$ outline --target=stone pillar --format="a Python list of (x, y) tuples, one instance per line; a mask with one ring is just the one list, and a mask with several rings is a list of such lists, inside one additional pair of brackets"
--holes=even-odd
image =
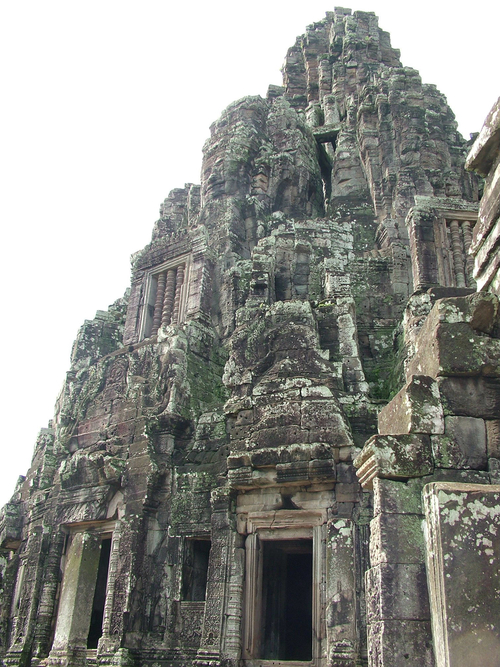
[(434, 645), (437, 667), (469, 667), (474, 664), (483, 667), (500, 667), (500, 633), (498, 622), (500, 615), (500, 485), (437, 483), (427, 484), (423, 494), (427, 534), (426, 553)]
[(454, 271), (457, 287), (466, 287), (464, 266), (463, 249), (463, 245), (461, 235), (459, 222), (456, 220), (452, 220), (450, 224), (450, 229), (452, 250)]
[(112, 620), (117, 584), (118, 571), (120, 556), (120, 546), (123, 523), (121, 521), (117, 521), (114, 528), (112, 540), (108, 571), (106, 598), (103, 617), (102, 628), (102, 636), (99, 642), (99, 653), (109, 653), (113, 654), (117, 649), (122, 637), (121, 634), (113, 633)]
[(171, 268), (167, 272), (166, 283), (164, 297), (161, 326), (167, 326), (171, 322), (175, 293), (176, 269)]
[(473, 258), (469, 251), (472, 243), (472, 228), (475, 224), (468, 221), (463, 221), (462, 226), (463, 235), (464, 241), (464, 246), (466, 258), (466, 277), (468, 286), (475, 286), (473, 278), (474, 259)]
[(409, 213), (406, 219), (410, 245), (412, 267), (414, 287), (414, 290), (425, 289), (438, 284), (438, 269), (436, 247), (435, 233), (434, 229), (436, 217), (436, 212), (431, 209), (420, 210), (416, 205)]
[[(50, 532), (44, 530), (44, 526), (29, 524), (26, 528), (28, 539), (20, 558), (20, 563), (14, 595), (14, 606), (18, 605), (10, 634), (11, 644), (3, 660), (3, 664), (9, 667), (24, 667), (31, 664), (32, 642), (36, 625), (38, 610), (38, 605), (41, 598), (46, 555), (51, 552), (50, 542), (51, 538)], [(47, 509), (42, 505), (39, 510), (39, 517)], [(47, 519), (48, 512), (44, 515)]]
[[(357, 601), (356, 580), (355, 573), (354, 524), (350, 519), (336, 517), (328, 522), (326, 544), (326, 582), (322, 577), (319, 581), (319, 593), (324, 595), (327, 645), (327, 667), (353, 667), (357, 664), (356, 659), (358, 651), (356, 612)], [(320, 544), (325, 541), (316, 539)], [(320, 565), (318, 557), (315, 561)], [(321, 638), (321, 623), (319, 633)], [(321, 656), (315, 656), (318, 661)]]
[(176, 274), (176, 283), (175, 292), (171, 322), (174, 324), (178, 322), (179, 318), (180, 306), (182, 289), (184, 281), (185, 267), (184, 265), (180, 265), (177, 269)]
[[(230, 524), (229, 507), (229, 498), (222, 489), (218, 489), (213, 493), (212, 502), (212, 537), (209, 561), (204, 618), (201, 643), (196, 658), (192, 663), (197, 667), (215, 667), (220, 665), (223, 657), (223, 641), (222, 632), (224, 619), (227, 611), (227, 584), (231, 567), (230, 556), (235, 533)], [(238, 660), (233, 661), (224, 660), (225, 665), (231, 664), (238, 665)]]
[(52, 623), (56, 606), (57, 589), (59, 584), (59, 577), (61, 557), (64, 542), (66, 535), (59, 529), (52, 539), (46, 561), (46, 569), (44, 573), (44, 579), (39, 602), (37, 614), (37, 624), (35, 628), (34, 639), (32, 651), (32, 665), (35, 665), (35, 658), (41, 659), (46, 657), (49, 651), (52, 629)]
[(262, 593), (261, 586), (257, 586), (256, 578), (261, 578), (261, 566), (259, 541), (257, 533), (248, 534), (245, 541), (245, 556), (246, 560), (245, 579), (245, 624), (243, 654), (244, 658), (255, 656), (257, 647), (260, 645), (260, 627), (256, 622), (256, 615), (255, 610), (261, 608), (261, 599)]
[(232, 660), (237, 665), (242, 652), (242, 635), (243, 589), (245, 566), (245, 549), (238, 546), (242, 536), (234, 536), (234, 545), (231, 556), (230, 577), (228, 588), (228, 597), (226, 621), (226, 628), (223, 647), (223, 655)]
[(61, 594), (54, 641), (47, 663), (50, 667), (84, 667), (86, 663), (87, 640), (90, 626), (91, 614), (100, 554), (100, 537), (94, 534), (82, 532), (74, 534), (68, 553), (64, 571)]
[(434, 667), (431, 637), (430, 616), (425, 571), (424, 538), (421, 526), (421, 484), (419, 480), (403, 482), (377, 478), (373, 480), (375, 500), (374, 517), (371, 523), (370, 554), (371, 568), (366, 575), (366, 585), (369, 661), (369, 667), (400, 667), (404, 664)]
[(162, 273), (158, 276), (157, 285), (156, 297), (155, 301), (153, 322), (152, 329), (152, 335), (156, 334), (161, 324), (162, 320), (162, 316), (163, 304), (166, 280), (166, 273)]

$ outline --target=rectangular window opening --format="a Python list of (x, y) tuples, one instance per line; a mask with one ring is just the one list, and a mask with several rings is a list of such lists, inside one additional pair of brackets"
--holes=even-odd
[(157, 334), (160, 328), (172, 324), (179, 324), (184, 322), (186, 307), (191, 259), (190, 255), (183, 255), (156, 268), (147, 275), (145, 285), (145, 294), (140, 327), (140, 339), (148, 338)]
[(182, 600), (187, 601), (205, 601), (209, 559), (211, 544), (210, 540), (206, 539), (187, 539), (185, 544), (184, 557), (182, 576)]
[(261, 658), (265, 660), (312, 661), (312, 591), (313, 569), (313, 541), (308, 539), (292, 540), (263, 541), (262, 580), (261, 649)]
[(87, 649), (96, 649), (100, 638), (103, 632), (103, 623), (106, 595), (108, 574), (111, 548), (111, 538), (104, 538), (101, 543), (101, 547), (93, 602), (91, 616), (90, 627), (87, 642)]

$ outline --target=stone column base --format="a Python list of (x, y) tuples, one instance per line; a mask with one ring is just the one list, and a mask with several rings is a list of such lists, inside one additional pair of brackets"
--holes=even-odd
[(220, 654), (218, 651), (212, 651), (200, 649), (198, 652), (193, 664), (194, 667), (221, 667), (221, 663)]
[(86, 667), (87, 659), (87, 650), (84, 648), (76, 648), (58, 649), (53, 649), (50, 653), (46, 662), (47, 667)]

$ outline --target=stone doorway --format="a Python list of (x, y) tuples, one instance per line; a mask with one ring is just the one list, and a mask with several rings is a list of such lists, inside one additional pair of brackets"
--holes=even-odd
[(103, 632), (103, 622), (105, 605), (107, 588), (107, 584), (112, 537), (107, 537), (102, 539), (98, 568), (92, 608), (90, 626), (87, 641), (87, 649), (96, 649), (100, 638)]
[(62, 583), (53, 644), (47, 662), (48, 666), (75, 665), (86, 664), (87, 658), (95, 655), (101, 638), (107, 631), (106, 602), (110, 589), (114, 589), (114, 571), (111, 565), (115, 521), (106, 520), (65, 525), (64, 530), (67, 534), (61, 565), (62, 573)]
[(262, 596), (261, 658), (265, 660), (308, 661), (312, 660), (312, 591), (313, 549), (312, 540), (301, 540), (263, 541)]
[(324, 510), (284, 510), (250, 512), (240, 515), (241, 528), (246, 529), (245, 552), (245, 586), (243, 620), (244, 638), (242, 661), (246, 667), (290, 667), (310, 665), (317, 667), (322, 664), (322, 641), (325, 636), (324, 615), (323, 583), (326, 579), (325, 540), (326, 517)]

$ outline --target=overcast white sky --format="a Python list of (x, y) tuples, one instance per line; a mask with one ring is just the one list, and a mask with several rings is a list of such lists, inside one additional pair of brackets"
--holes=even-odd
[[(0, 397), (2, 433), (0, 476), (0, 506), (10, 498), (18, 475), (26, 473), (39, 427), (46, 426), (69, 363), (70, 349), (79, 326), (124, 293), (130, 278), (130, 255), (147, 243), (161, 202), (172, 188), (199, 181), (201, 150), (211, 124), (229, 103), (247, 94), (265, 94), (269, 83), (281, 84), (280, 68), (287, 49), (311, 22), (318, 21), (335, 6), (320, 0), (299, 3), (277, 0), (260, 3), (153, 0), (0, 0), (0, 170), (1, 186), (0, 209), (2, 261), (0, 267), (2, 310), (1, 341), (2, 367)], [(393, 46), (401, 50), (403, 64), (419, 69), (425, 83), (434, 83), (446, 94), (464, 135), (479, 130), (486, 115), (500, 93), (498, 61), (499, 0), (484, 0), (476, 4), (436, 0), (415, 1), (361, 0), (350, 7), (377, 13), (380, 26), (391, 33)]]

